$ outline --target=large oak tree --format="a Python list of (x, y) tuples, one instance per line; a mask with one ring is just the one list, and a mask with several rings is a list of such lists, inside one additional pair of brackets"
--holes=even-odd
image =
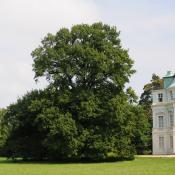
[[(125, 84), (129, 82), (129, 78), (135, 71), (133, 68), (133, 60), (129, 57), (128, 50), (123, 48), (119, 37), (119, 31), (114, 27), (100, 23), (95, 23), (91, 25), (84, 24), (76, 25), (69, 29), (65, 28), (60, 29), (55, 35), (49, 34), (42, 40), (41, 45), (31, 53), (34, 59), (33, 68), (36, 81), (41, 77), (45, 77), (49, 82), (49, 86), (43, 92), (32, 92), (26, 95), (15, 104), (8, 107), (7, 117), (13, 124), (12, 134), (7, 141), (7, 147), (10, 156), (20, 156), (26, 158), (31, 158), (59, 160), (105, 160), (109, 158), (118, 159), (132, 159), (135, 152), (135, 144), (142, 138), (144, 130), (140, 130), (146, 126), (142, 123), (144, 115), (138, 115), (142, 110), (135, 105), (136, 96), (131, 88), (125, 91)], [(13, 146), (9, 145), (13, 142)]]

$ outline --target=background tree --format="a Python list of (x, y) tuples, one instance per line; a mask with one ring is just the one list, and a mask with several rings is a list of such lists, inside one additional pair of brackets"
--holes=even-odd
[(4, 153), (3, 149), (7, 138), (8, 136), (8, 131), (9, 133), (8, 129), (8, 125), (5, 123), (5, 119), (6, 109), (0, 109), (0, 154), (3, 155)]
[(141, 104), (147, 112), (149, 117), (153, 116), (152, 115), (151, 107), (152, 101), (152, 90), (164, 89), (163, 88), (163, 79), (158, 76), (159, 75), (153, 74), (152, 77), (151, 81), (145, 85), (144, 84), (143, 93), (141, 95), (139, 102), (140, 106)]
[(132, 142), (135, 146), (136, 154), (147, 154), (149, 150), (150, 149), (148, 145), (149, 145), (150, 141), (150, 134), (147, 133), (150, 133), (150, 127), (149, 119), (144, 108), (144, 107), (139, 104), (138, 103), (138, 98), (135, 93), (133, 89), (130, 87), (126, 89), (126, 93), (128, 97), (128, 102), (133, 105), (127, 106), (131, 109), (128, 110), (132, 111), (134, 122), (134, 136), (132, 140)]
[(147, 143), (147, 149), (146, 147), (147, 152), (149, 149), (151, 152), (152, 146), (152, 133), (151, 135), (152, 131), (152, 111), (151, 107), (152, 101), (152, 90), (164, 89), (163, 88), (163, 79), (158, 76), (159, 75), (153, 74), (152, 76), (152, 80), (151, 78), (150, 83), (148, 83), (144, 86), (143, 91), (143, 92), (140, 97), (139, 103), (143, 108), (145, 111), (145, 115), (147, 116), (149, 123), (149, 130), (147, 134), (149, 137), (150, 138)]

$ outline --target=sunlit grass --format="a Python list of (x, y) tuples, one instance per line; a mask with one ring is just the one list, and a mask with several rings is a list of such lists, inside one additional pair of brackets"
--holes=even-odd
[(136, 158), (135, 160), (131, 161), (127, 161), (108, 163), (70, 163), (66, 164), (54, 163), (34, 163), (17, 162), (15, 163), (4, 158), (0, 158), (0, 175), (174, 175), (175, 173), (175, 158)]

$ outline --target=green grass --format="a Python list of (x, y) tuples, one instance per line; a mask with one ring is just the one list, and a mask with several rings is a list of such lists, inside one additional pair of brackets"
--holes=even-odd
[(7, 160), (3, 158), (0, 158), (0, 175), (174, 175), (175, 173), (175, 158), (136, 158), (136, 159), (132, 161), (128, 161), (109, 163), (76, 163), (71, 164), (41, 163), (27, 163), (23, 162), (19, 163), (15, 163)]

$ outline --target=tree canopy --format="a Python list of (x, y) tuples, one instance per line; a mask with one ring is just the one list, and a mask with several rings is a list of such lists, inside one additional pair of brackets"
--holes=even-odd
[(62, 28), (55, 35), (49, 34), (42, 40), (41, 45), (32, 52), (32, 57), (34, 58), (33, 69), (35, 73), (35, 81), (44, 76), (50, 85), (45, 89), (40, 91), (31, 91), (18, 100), (15, 104), (10, 105), (7, 110), (6, 119), (11, 125), (11, 133), (6, 142), (6, 154), (10, 157), (19, 157), (42, 160), (82, 160), (99, 161), (111, 159), (115, 160), (128, 159), (132, 159), (137, 148), (136, 144), (140, 146), (144, 144), (144, 138), (147, 127), (147, 122), (142, 108), (136, 105), (137, 98), (132, 88), (125, 89), (125, 85), (129, 80), (130, 76), (136, 71), (133, 68), (133, 60), (129, 57), (128, 50), (123, 48), (119, 37), (120, 33), (115, 27), (100, 23), (95, 23), (91, 25), (85, 24), (72, 26), (72, 29)]
[(94, 89), (108, 88), (112, 89), (117, 93), (124, 88), (125, 83), (129, 81), (129, 77), (135, 72), (132, 68), (133, 64), (133, 60), (129, 57), (127, 49), (122, 48), (121, 43), (119, 37), (119, 33), (115, 27), (111, 27), (107, 25), (100, 23), (94, 23), (96, 24), (89, 25), (85, 24), (73, 26), (70, 30), (66, 28), (61, 29), (55, 34), (57, 35), (48, 34), (44, 39), (41, 46), (36, 49), (31, 53), (34, 59), (33, 69), (35, 73), (35, 77), (36, 79), (42, 76), (45, 76), (47, 80), (55, 86), (60, 89), (73, 89), (77, 88), (90, 89)]

